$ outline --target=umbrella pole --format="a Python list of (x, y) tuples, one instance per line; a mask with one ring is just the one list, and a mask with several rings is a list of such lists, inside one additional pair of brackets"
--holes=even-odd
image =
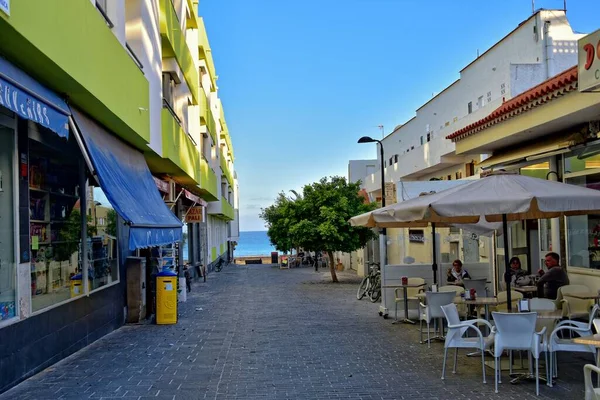
[(438, 269), (437, 260), (436, 237), (435, 222), (431, 224), (432, 228), (432, 242), (433, 250), (432, 259), (432, 263), (433, 279), (434, 285), (437, 285), (437, 273)]
[(510, 286), (511, 282), (509, 261), (508, 238), (508, 229), (507, 218), (506, 214), (503, 214), (502, 217), (503, 236), (504, 250), (505, 266), (504, 279), (506, 284), (507, 296), (507, 308), (509, 312), (512, 310), (511, 299), (511, 288)]

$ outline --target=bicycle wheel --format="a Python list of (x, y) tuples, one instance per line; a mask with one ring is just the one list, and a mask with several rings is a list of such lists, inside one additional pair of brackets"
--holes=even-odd
[(368, 287), (369, 287), (369, 278), (367, 277), (365, 277), (361, 282), (358, 289), (357, 294), (357, 299), (360, 300), (366, 295)]
[(369, 294), (369, 299), (370, 297), (371, 302), (375, 303), (376, 302), (380, 299), (381, 295), (381, 283), (380, 278), (377, 278)]

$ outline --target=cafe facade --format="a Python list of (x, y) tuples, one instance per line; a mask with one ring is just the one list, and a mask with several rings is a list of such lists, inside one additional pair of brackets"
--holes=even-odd
[[(549, 180), (555, 180), (600, 190), (600, 56), (599, 52), (600, 30), (580, 39), (578, 45), (578, 65), (568, 69), (513, 98), (505, 102), (487, 116), (446, 137), (456, 143), (456, 154), (486, 156), (476, 167), (481, 174), (500, 169)], [(519, 257), (524, 267), (533, 273), (543, 266), (544, 255), (551, 251), (561, 254), (561, 264), (567, 267), (572, 284), (585, 284), (595, 290), (600, 289), (600, 213), (589, 215), (523, 222), (510, 227), (510, 255)], [(497, 258), (500, 262), (504, 255), (501, 241), (497, 241)]]

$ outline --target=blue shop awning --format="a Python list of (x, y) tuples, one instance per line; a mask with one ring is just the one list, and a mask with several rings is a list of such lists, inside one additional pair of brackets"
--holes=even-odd
[(69, 133), (68, 119), (70, 111), (67, 105), (58, 95), (46, 88), (28, 75), (0, 56), (0, 106), (5, 107), (14, 112), (24, 119), (28, 119), (37, 123), (53, 131), (62, 137), (67, 138)]
[(156, 185), (142, 153), (136, 150), (108, 132), (95, 122), (72, 107), (72, 116), (84, 140), (86, 149), (104, 193), (115, 210), (130, 226), (129, 249), (134, 250), (140, 248), (162, 245), (180, 241), (182, 237), (182, 223), (167, 206), (160, 195)]

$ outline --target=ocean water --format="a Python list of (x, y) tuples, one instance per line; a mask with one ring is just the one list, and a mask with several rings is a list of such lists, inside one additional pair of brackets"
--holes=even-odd
[[(260, 255), (269, 256), (272, 251), (276, 251), (276, 249), (271, 245), (266, 231), (240, 231), (240, 239), (233, 256), (256, 256)], [(187, 260), (188, 256), (188, 245), (186, 241), (183, 247), (183, 251), (184, 259)]]
[(238, 257), (259, 255), (270, 256), (271, 251), (276, 251), (276, 249), (271, 245), (266, 231), (241, 231), (239, 242), (235, 249), (234, 256)]

